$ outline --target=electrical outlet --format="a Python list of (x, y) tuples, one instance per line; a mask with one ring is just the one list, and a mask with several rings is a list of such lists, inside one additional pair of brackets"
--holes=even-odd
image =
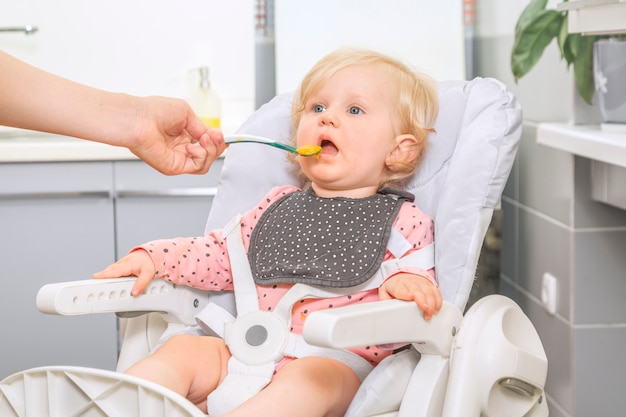
[(557, 279), (552, 274), (548, 273), (544, 273), (542, 280), (541, 295), (541, 300), (545, 309), (551, 314), (555, 316), (557, 309)]

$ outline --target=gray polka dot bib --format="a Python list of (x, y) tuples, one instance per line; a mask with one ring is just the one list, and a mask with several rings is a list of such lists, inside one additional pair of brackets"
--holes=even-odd
[(404, 201), (413, 200), (413, 195), (394, 190), (384, 189), (374, 196), (360, 199), (342, 198), (319, 198), (311, 189), (290, 193), (267, 208), (252, 233), (248, 256), (249, 262), (256, 284), (267, 285), (282, 283), (302, 283), (342, 288), (355, 286), (363, 283), (374, 275), (382, 263), (393, 222)]

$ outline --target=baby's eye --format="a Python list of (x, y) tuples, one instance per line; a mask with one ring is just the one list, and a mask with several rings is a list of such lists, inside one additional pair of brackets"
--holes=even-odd
[(363, 112), (363, 110), (356, 106), (353, 106), (349, 108), (349, 113), (352, 114), (362, 114)]
[(318, 104), (313, 106), (313, 112), (320, 113), (325, 111), (325, 106), (321, 105), (322, 104)]

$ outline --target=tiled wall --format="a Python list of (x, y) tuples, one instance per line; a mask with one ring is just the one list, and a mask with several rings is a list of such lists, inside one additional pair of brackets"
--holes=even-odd
[[(509, 62), (513, 25), (509, 32), (476, 37), (475, 42), (477, 75), (496, 77), (507, 83), (521, 102), (525, 117), (523, 136), (517, 160), (502, 202), (503, 212), (500, 292), (513, 298), (522, 306), (537, 328), (549, 359), (547, 390), (551, 417), (622, 417), (626, 408), (626, 360), (623, 353), (626, 348), (626, 231), (626, 211), (591, 200), (590, 180), (591, 160), (536, 144), (537, 122), (564, 122), (573, 119), (575, 98), (572, 79), (553, 44), (535, 69), (516, 84), (510, 73)], [(546, 271), (558, 278), (558, 307), (556, 316), (550, 315), (541, 304), (541, 280)]]

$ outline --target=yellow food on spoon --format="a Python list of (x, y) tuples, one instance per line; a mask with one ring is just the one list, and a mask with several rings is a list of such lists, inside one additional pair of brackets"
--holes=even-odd
[(318, 145), (304, 145), (302, 146), (297, 148), (296, 150), (297, 154), (301, 155), (302, 156), (313, 156), (317, 155), (322, 152), (322, 147)]

